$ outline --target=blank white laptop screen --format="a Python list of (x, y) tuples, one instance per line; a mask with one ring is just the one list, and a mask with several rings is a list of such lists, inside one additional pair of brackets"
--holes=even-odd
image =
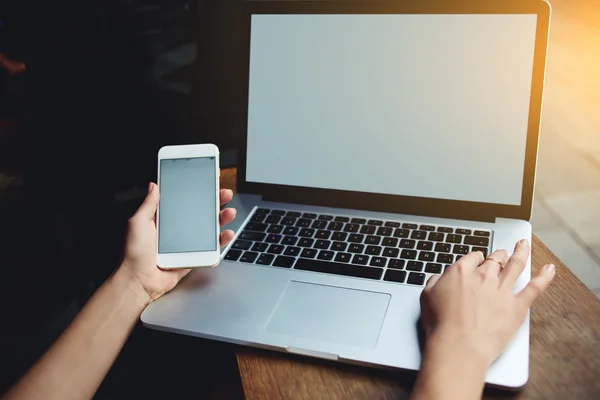
[(537, 15), (253, 15), (251, 23), (251, 33), (246, 180), (252, 182), (514, 205), (521, 202)]

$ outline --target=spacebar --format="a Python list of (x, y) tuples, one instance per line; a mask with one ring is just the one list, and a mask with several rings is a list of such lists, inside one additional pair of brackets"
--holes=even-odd
[(313, 259), (299, 258), (295, 264), (294, 269), (299, 270), (318, 272), (340, 275), (378, 280), (382, 277), (383, 269), (335, 262), (322, 261)]

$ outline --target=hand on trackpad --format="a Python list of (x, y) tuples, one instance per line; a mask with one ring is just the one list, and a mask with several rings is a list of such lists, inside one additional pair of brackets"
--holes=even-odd
[(384, 318), (391, 298), (391, 294), (351, 289), (296, 281), (290, 281), (286, 289), (267, 324), (267, 330), (272, 332), (322, 341), (362, 347), (375, 347), (377, 342)]

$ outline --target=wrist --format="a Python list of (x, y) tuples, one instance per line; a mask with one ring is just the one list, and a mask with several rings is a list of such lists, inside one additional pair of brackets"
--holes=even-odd
[(139, 280), (126, 268), (120, 266), (115, 272), (111, 278), (113, 280), (124, 290), (126, 295), (137, 305), (143, 309), (151, 302), (151, 298)]
[(480, 371), (484, 374), (492, 363), (493, 359), (477, 345), (477, 340), (467, 335), (453, 335), (441, 332), (439, 334), (435, 333), (427, 339), (425, 351), (425, 357), (436, 359), (443, 359), (449, 362), (455, 362), (463, 365), (467, 364), (474, 369)]

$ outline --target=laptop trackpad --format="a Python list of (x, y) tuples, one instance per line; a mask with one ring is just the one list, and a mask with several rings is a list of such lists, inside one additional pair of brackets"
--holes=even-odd
[(272, 332), (328, 342), (364, 347), (375, 347), (385, 316), (391, 296), (390, 294), (351, 289), (296, 281), (290, 281), (267, 325), (267, 330)]

